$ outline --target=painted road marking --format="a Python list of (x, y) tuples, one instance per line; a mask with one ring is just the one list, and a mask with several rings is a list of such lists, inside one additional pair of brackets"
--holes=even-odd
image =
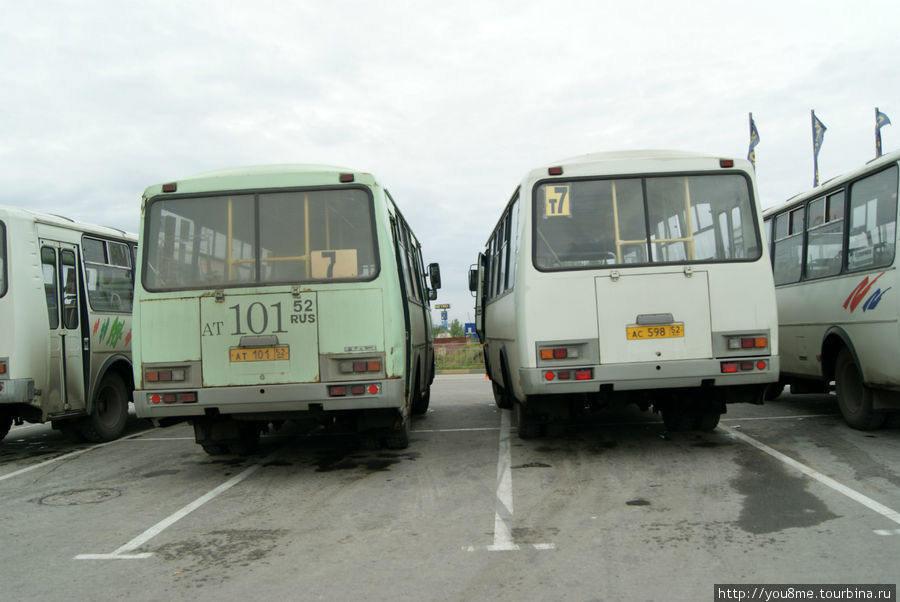
[(73, 451), (15, 471), (4, 475), (0, 476), (0, 482), (1, 482), (60, 461), (70, 459), (87, 452), (105, 447), (112, 444), (138, 437), (141, 433), (137, 433), (127, 437), (94, 445), (93, 446)]
[(502, 410), (499, 438), (499, 446), (493, 544), (485, 547), (469, 546), (464, 546), (463, 550), (471, 552), (479, 550), (496, 551), (545, 550), (555, 550), (555, 544), (551, 543), (527, 544), (515, 544), (512, 533), (512, 519), (514, 514), (511, 463), (510, 426), (510, 410)]
[(154, 525), (133, 539), (111, 553), (105, 554), (81, 554), (74, 556), (75, 560), (96, 560), (143, 559), (151, 557), (153, 553), (132, 553), (141, 546), (187, 515), (249, 477), (263, 465), (269, 462), (284, 451), (285, 446), (210, 491)]
[[(733, 429), (729, 430), (722, 427), (718, 427), (731, 437), (739, 439), (751, 445), (810, 477), (894, 522), (900, 525), (900, 513), (829, 477), (811, 468), (743, 433)], [(882, 535), (895, 534), (876, 529), (875, 533)]]

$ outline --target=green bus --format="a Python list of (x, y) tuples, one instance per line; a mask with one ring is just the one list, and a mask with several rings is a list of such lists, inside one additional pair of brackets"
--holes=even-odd
[(420, 244), (389, 193), (367, 172), (321, 165), (271, 165), (215, 171), (147, 188), (143, 196), (133, 321), (134, 399), (137, 415), (163, 427), (188, 420), (194, 427), (195, 439), (208, 454), (247, 453), (255, 448), (262, 432), (289, 419), (345, 428), (392, 450), (408, 447), (411, 416), (426, 413), (435, 371), (430, 306), (441, 283), (438, 264), (424, 266)]

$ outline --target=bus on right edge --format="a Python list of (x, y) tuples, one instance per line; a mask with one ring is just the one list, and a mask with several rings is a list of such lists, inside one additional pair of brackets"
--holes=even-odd
[(849, 173), (833, 179), (764, 213), (766, 233), (770, 244), (778, 308), (781, 363), (779, 386), (769, 397), (773, 397), (787, 384), (793, 393), (827, 392), (833, 381), (840, 411), (849, 426), (863, 431), (881, 427), (890, 413), (900, 411), (900, 302), (896, 261), (899, 151), (882, 156)]

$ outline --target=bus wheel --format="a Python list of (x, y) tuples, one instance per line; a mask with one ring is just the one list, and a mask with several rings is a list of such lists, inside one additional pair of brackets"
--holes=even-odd
[(410, 419), (400, 416), (397, 421), (388, 434), (383, 438), (384, 447), (393, 450), (397, 450), (406, 449), (409, 445)]
[(501, 387), (494, 381), (492, 381), (492, 388), (496, 406), (501, 409), (512, 409), (514, 404), (513, 398), (507, 391), (505, 388)]
[(0, 411), (0, 440), (2, 440), (8, 433), (11, 427), (13, 420), (12, 415), (7, 412)]
[(718, 425), (720, 418), (720, 413), (714, 410), (696, 414), (693, 418), (692, 426), (694, 430), (705, 432), (711, 432), (715, 430)]
[(840, 411), (847, 424), (853, 428), (861, 430), (870, 430), (880, 428), (886, 419), (886, 414), (873, 412), (873, 391), (864, 384), (858, 368), (849, 351), (845, 347), (838, 355), (835, 366), (835, 387)]
[(541, 425), (534, 417), (530, 415), (527, 409), (523, 403), (517, 401), (514, 403), (515, 409), (515, 414), (519, 439), (530, 439), (538, 437), (541, 433)]
[(666, 431), (671, 432), (678, 432), (688, 430), (693, 426), (693, 416), (685, 412), (679, 408), (663, 409), (661, 412)]
[(203, 449), (207, 454), (211, 456), (215, 456), (224, 455), (230, 453), (229, 445), (221, 443), (204, 443), (206, 444), (201, 444)]
[(98, 389), (90, 415), (81, 421), (80, 430), (85, 439), (92, 442), (110, 441), (119, 437), (124, 430), (128, 415), (128, 399), (125, 385), (121, 377), (116, 372), (109, 372), (105, 376)]
[(232, 454), (244, 456), (249, 455), (256, 451), (259, 445), (261, 430), (259, 424), (254, 422), (244, 423), (239, 423), (239, 434), (237, 439), (233, 440), (228, 443), (228, 448)]
[(417, 374), (411, 407), (411, 413), (417, 416), (425, 414), (427, 412), (430, 402), (430, 385), (427, 386), (424, 393), (419, 391), (419, 385), (418, 370)]

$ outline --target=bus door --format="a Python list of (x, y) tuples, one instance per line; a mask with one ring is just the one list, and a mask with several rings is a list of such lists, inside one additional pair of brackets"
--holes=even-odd
[(73, 244), (41, 239), (41, 261), (49, 324), (49, 344), (50, 348), (47, 385), (42, 395), (44, 412), (49, 414), (85, 409), (84, 353), (89, 341), (83, 340), (80, 324), (81, 303), (77, 254), (77, 246)]

